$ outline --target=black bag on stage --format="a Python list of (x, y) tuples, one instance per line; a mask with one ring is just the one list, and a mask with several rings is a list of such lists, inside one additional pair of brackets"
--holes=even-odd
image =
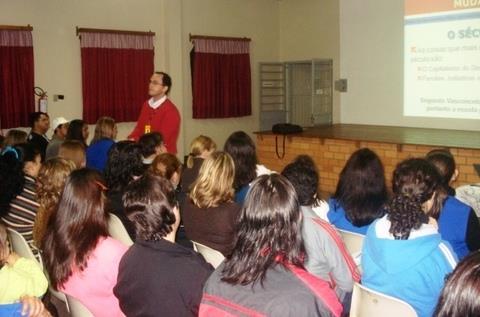
[(301, 126), (293, 124), (285, 123), (281, 123), (277, 124), (272, 125), (272, 132), (275, 134), (279, 134), (283, 135), (283, 146), (282, 155), (279, 154), (278, 147), (278, 135), (276, 135), (275, 140), (276, 150), (276, 154), (279, 159), (283, 159), (285, 155), (285, 143), (286, 135), (291, 134), (299, 133), (303, 132), (303, 130)]
[(293, 124), (285, 123), (281, 123), (277, 124), (274, 124), (272, 127), (272, 132), (275, 134), (291, 134), (304, 132), (301, 126)]

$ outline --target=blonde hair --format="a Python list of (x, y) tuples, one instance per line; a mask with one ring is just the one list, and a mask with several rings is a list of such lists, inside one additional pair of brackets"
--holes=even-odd
[(94, 136), (90, 144), (92, 144), (98, 141), (103, 138), (106, 138), (113, 139), (114, 135), (115, 126), (116, 124), (114, 119), (110, 117), (106, 116), (103, 116), (98, 119), (96, 123), (94, 134)]
[(200, 169), (197, 179), (192, 185), (192, 189), (190, 193), (190, 198), (197, 207), (202, 208), (216, 207), (223, 202), (233, 201), (234, 193), (233, 185), (235, 173), (235, 169), (233, 160), (230, 155), (224, 152), (214, 152), (211, 156), (204, 161)]
[(72, 161), (58, 157), (47, 160), (42, 166), (39, 172), (37, 180), (37, 199), (40, 206), (35, 219), (33, 231), (34, 240), (37, 246), (40, 246), (49, 220), (57, 204), (67, 178), (72, 171), (76, 169), (76, 164)]
[(28, 135), (27, 132), (20, 130), (14, 129), (10, 129), (7, 133), (3, 142), (3, 146), (12, 146), (23, 143), (26, 143)]
[(205, 151), (215, 151), (216, 149), (216, 144), (210, 137), (202, 135), (200, 135), (193, 140), (190, 145), (190, 152), (188, 156), (187, 163), (187, 168), (192, 168), (194, 164), (194, 158), (200, 155)]
[(73, 161), (75, 164), (77, 169), (84, 167), (86, 160), (85, 146), (82, 142), (75, 140), (66, 140), (61, 144), (59, 148), (58, 157)]
[(170, 153), (162, 153), (155, 158), (150, 167), (150, 171), (154, 174), (165, 178), (170, 180), (176, 171), (179, 175), (181, 172), (181, 163), (176, 156)]

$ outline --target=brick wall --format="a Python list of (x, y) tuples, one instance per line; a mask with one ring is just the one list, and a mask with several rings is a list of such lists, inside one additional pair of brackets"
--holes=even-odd
[[(397, 164), (404, 159), (414, 157), (421, 157), (436, 147), (415, 145), (401, 145), (385, 143), (316, 138), (310, 137), (287, 136), (285, 143), (285, 155), (283, 159), (277, 158), (275, 147), (275, 135), (257, 135), (257, 152), (259, 161), (269, 169), (281, 172), (284, 166), (290, 162), (297, 156), (301, 154), (310, 155), (316, 163), (320, 173), (320, 192), (325, 193), (334, 193), (339, 174), (351, 154), (359, 148), (368, 147), (379, 155), (384, 165), (388, 185), (390, 186), (393, 172)], [(480, 163), (480, 149), (449, 148), (455, 158), (459, 172), (459, 177), (454, 186), (459, 186), (465, 184), (480, 183), (480, 178), (473, 167), (473, 163)], [(283, 136), (278, 136), (278, 149), (280, 156), (282, 153), (282, 144)]]

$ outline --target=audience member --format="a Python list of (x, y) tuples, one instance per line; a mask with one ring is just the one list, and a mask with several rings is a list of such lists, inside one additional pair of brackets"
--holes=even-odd
[(58, 156), (59, 147), (65, 139), (67, 134), (69, 124), (68, 120), (63, 117), (58, 117), (53, 119), (53, 124), (52, 126), (54, 130), (51, 141), (49, 143), (46, 150), (46, 160)]
[(30, 133), (27, 138), (27, 142), (31, 144), (38, 149), (39, 153), (40, 151), (42, 161), (44, 161), (47, 147), (49, 142), (49, 140), (46, 134), (50, 127), (50, 123), (48, 114), (43, 112), (35, 112), (30, 114), (30, 123), (31, 129)]
[(335, 193), (329, 201), (329, 210), (327, 214), (329, 222), (339, 229), (362, 234), (366, 234), (368, 227), (374, 220), (383, 216), (384, 212), (383, 208), (388, 198), (388, 193), (385, 181), (384, 168), (378, 155), (366, 147), (353, 153), (342, 170), (340, 174)]
[(480, 251), (475, 251), (463, 259), (448, 278), (443, 289), (441, 294), (433, 316), (438, 317), (476, 317), (480, 316), (480, 301), (478, 300), (480, 296)]
[(132, 141), (120, 141), (112, 146), (110, 151), (105, 170), (105, 177), (108, 189), (107, 194), (108, 201), (107, 204), (107, 211), (111, 212), (119, 217), (133, 241), (135, 241), (135, 231), (133, 226), (125, 214), (122, 198), (125, 192), (125, 189), (130, 182), (139, 177), (144, 173), (144, 168), (142, 164), (141, 146)]
[(27, 143), (23, 143), (6, 149), (0, 157), (0, 216), (6, 226), (19, 232), (25, 239), (31, 248), (34, 254), (38, 255), (38, 251), (33, 245), (33, 237), (32, 232), (37, 211), (39, 206), (36, 196), (36, 179), (41, 166), (41, 156), (39, 150), (31, 144)]
[(233, 187), (235, 168), (232, 158), (227, 153), (221, 152), (214, 152), (210, 157), (206, 159), (200, 169), (198, 178), (192, 185), (192, 189), (181, 210), (184, 224), (187, 236), (190, 240), (198, 242), (219, 251), (224, 255), (228, 255), (232, 249), (233, 236), (235, 223), (239, 213), (240, 206), (233, 201), (234, 193)]
[(95, 129), (94, 136), (90, 144), (86, 150), (86, 167), (93, 168), (101, 172), (103, 172), (105, 168), (108, 157), (108, 153), (110, 149), (115, 142), (116, 137), (117, 133), (117, 127), (114, 119), (110, 117), (101, 117), (97, 120)]
[(181, 199), (182, 203), (186, 196), (190, 192), (190, 188), (191, 184), (195, 181), (198, 175), (201, 166), (204, 160), (210, 156), (216, 149), (216, 145), (214, 141), (208, 136), (200, 135), (193, 140), (190, 145), (190, 152), (188, 156), (186, 164), (183, 168), (181, 182), (181, 193), (182, 191)]
[(151, 132), (143, 135), (139, 138), (138, 143), (141, 147), (142, 151), (142, 161), (145, 166), (145, 169), (148, 169), (151, 164), (156, 157), (161, 154), (167, 152), (163, 139), (162, 135), (158, 132)]
[(199, 254), (175, 243), (175, 234), (180, 222), (180, 215), (173, 187), (169, 180), (148, 174), (127, 185), (124, 197), (124, 203), (127, 216), (135, 226), (136, 234), (136, 241), (123, 257), (120, 264), (117, 284), (113, 290), (119, 300), (121, 309), (127, 316), (142, 315), (157, 316), (160, 312), (161, 316), (197, 316), (203, 285), (213, 269)]
[(341, 316), (342, 307), (328, 282), (309, 274), (303, 269), (304, 247), (301, 233), (302, 218), (295, 190), (285, 178), (278, 174), (262, 175), (253, 182), (247, 197), (236, 227), (235, 246), (232, 253), (226, 259), (212, 274), (205, 285), (199, 316), (239, 315), (247, 311), (249, 315), (282, 316)]
[[(175, 191), (176, 191), (180, 181), (182, 171), (182, 167), (181, 163), (175, 155), (168, 153), (162, 153), (155, 158), (150, 167), (150, 171), (154, 174), (162, 177), (170, 181)], [(175, 196), (178, 198), (178, 195)]]
[(443, 286), (446, 275), (452, 271), (456, 264), (456, 257), (448, 244), (442, 241), (437, 229), (436, 221), (427, 215), (434, 204), (436, 192), (440, 185), (440, 179), (435, 167), (424, 159), (409, 159), (400, 163), (394, 171), (393, 180), (393, 198), (386, 206), (386, 215), (372, 223), (365, 237), (362, 254), (362, 283), (368, 287), (391, 296), (399, 298), (412, 305), (419, 317), (431, 316)]
[(117, 299), (112, 292), (117, 281), (119, 261), (128, 248), (121, 243), (108, 236), (107, 229), (107, 222), (108, 216), (104, 210), (104, 187), (99, 173), (94, 170), (83, 168), (72, 172), (66, 182), (64, 190), (54, 216), (50, 222), (42, 246), (44, 261), (53, 288), (77, 299), (91, 311), (94, 316), (123, 316)]
[(39, 204), (39, 208), (37, 212), (33, 229), (33, 238), (36, 246), (41, 247), (42, 242), (50, 218), (56, 208), (67, 178), (72, 171), (76, 169), (76, 164), (72, 161), (57, 157), (47, 160), (41, 167), (38, 175), (37, 184), (37, 200)]
[(78, 169), (82, 168), (86, 166), (86, 158), (85, 147), (83, 143), (77, 140), (65, 140), (59, 147), (58, 157), (73, 161)]
[(470, 252), (480, 249), (480, 226), (478, 218), (472, 208), (455, 198), (455, 190), (451, 186), (458, 176), (458, 172), (453, 155), (446, 150), (437, 149), (430, 152), (426, 155), (427, 160), (435, 166), (441, 177), (442, 188), (443, 192), (437, 192), (437, 196), (442, 196), (442, 206), (438, 208), (438, 212), (432, 213), (429, 215), (438, 220), (439, 231), (443, 239), (449, 242), (460, 260)]
[(18, 144), (26, 143), (27, 141), (28, 134), (24, 131), (20, 130), (12, 129), (7, 132), (7, 133), (5, 138), (3, 142), (3, 147), (14, 146)]
[(85, 146), (83, 147), (87, 148), (87, 142), (89, 135), (89, 128), (87, 124), (87, 123), (80, 119), (75, 119), (70, 122), (68, 127), (67, 134), (65, 139), (68, 140), (75, 140), (80, 142)]
[(360, 276), (356, 269), (356, 265), (347, 250), (336, 230), (327, 222), (319, 218), (311, 208), (318, 203), (319, 199), (318, 193), (319, 179), (318, 172), (314, 162), (308, 155), (302, 155), (297, 157), (294, 161), (286, 166), (281, 174), (288, 179), (295, 189), (299, 202), (303, 219), (302, 234), (307, 254), (305, 264), (305, 268), (311, 273), (327, 281), (331, 280), (331, 282), (340, 300), (344, 305), (344, 312), (349, 312), (352, 291), (354, 282), (359, 282)]

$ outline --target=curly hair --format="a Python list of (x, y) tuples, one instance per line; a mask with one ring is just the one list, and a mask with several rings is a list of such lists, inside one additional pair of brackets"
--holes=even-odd
[(433, 316), (438, 317), (473, 317), (480, 316), (480, 302), (478, 299), (480, 296), (480, 251), (475, 251), (463, 259), (457, 266), (453, 272), (448, 278), (439, 299)]
[(337, 202), (345, 211), (347, 219), (354, 225), (358, 227), (368, 225), (378, 218), (384, 215), (383, 208), (388, 199), (388, 194), (382, 162), (376, 153), (366, 147), (353, 153), (346, 163), (340, 174), (335, 193), (332, 197), (337, 200)]
[(164, 178), (148, 173), (142, 177), (132, 182), (127, 187), (123, 199), (126, 214), (129, 219), (134, 225), (137, 238), (147, 241), (157, 241), (168, 234), (174, 229), (173, 227), (177, 220), (173, 210), (177, 205), (175, 197), (175, 192), (170, 182)]
[(318, 194), (319, 174), (314, 162), (310, 156), (306, 155), (300, 155), (292, 162), (284, 168), (281, 174), (288, 179), (295, 189), (297, 194), (300, 205), (305, 206), (309, 206), (314, 204), (318, 198)]
[(431, 199), (439, 187), (440, 183), (439, 175), (434, 166), (424, 159), (415, 158), (408, 159), (398, 164), (394, 172), (393, 179), (393, 198), (390, 203), (386, 206), (386, 212), (391, 223), (390, 232), (395, 239), (402, 240), (408, 239), (411, 231), (415, 229), (419, 229), (421, 225), (428, 222), (428, 210), (424, 210), (424, 204)]
[(232, 157), (235, 165), (235, 174), (234, 187), (236, 191), (254, 180), (256, 176), (256, 166), (258, 162), (255, 145), (252, 139), (244, 131), (238, 131), (231, 134), (226, 141), (224, 147), (224, 151)]
[(277, 265), (284, 265), (291, 264), (302, 268), (305, 252), (301, 231), (302, 225), (302, 220), (299, 203), (294, 188), (286, 178), (278, 174), (271, 174), (258, 177), (251, 186), (237, 223), (233, 251), (225, 260), (225, 265), (221, 273), (223, 281), (235, 285), (239, 284), (246, 285), (259, 281), (263, 283), (268, 269)]
[(115, 192), (122, 193), (125, 187), (133, 180), (134, 176), (142, 176), (144, 169), (142, 162), (141, 146), (132, 141), (120, 141), (112, 146), (109, 152), (105, 172), (105, 179), (110, 192)]
[(9, 205), (13, 198), (20, 194), (25, 184), (25, 175), (24, 168), (26, 162), (34, 162), (40, 154), (39, 150), (31, 144), (23, 143), (22, 144), (18, 144), (12, 147), (6, 147), (0, 156), (0, 216), (2, 216), (9, 211)]
[(211, 156), (204, 161), (200, 169), (199, 174), (196, 180), (191, 186), (192, 189), (189, 195), (190, 198), (195, 205), (200, 208), (207, 208), (219, 206), (222, 202), (233, 201), (234, 191), (232, 186), (234, 181), (235, 169), (233, 161), (229, 154), (222, 152), (214, 152)]
[(47, 160), (40, 169), (37, 180), (37, 199), (40, 206), (36, 215), (33, 231), (34, 242), (40, 247), (49, 220), (58, 202), (66, 180), (72, 171), (76, 169), (76, 164), (72, 161), (57, 157)]

